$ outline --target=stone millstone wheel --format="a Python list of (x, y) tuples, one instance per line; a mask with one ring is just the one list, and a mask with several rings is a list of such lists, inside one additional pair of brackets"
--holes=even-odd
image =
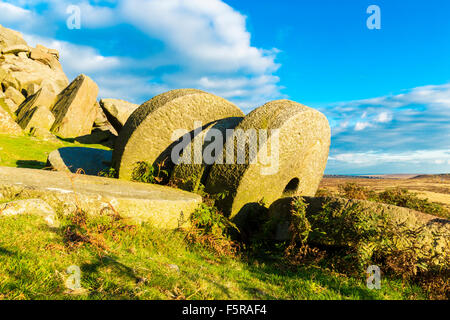
[[(180, 163), (175, 164), (170, 181), (170, 185), (175, 185), (180, 188), (187, 191), (197, 191), (201, 183), (204, 184), (212, 165), (217, 157), (221, 155), (226, 137), (226, 130), (233, 129), (245, 118), (241, 117), (233, 117), (216, 121), (207, 126), (198, 134), (191, 138), (191, 142), (184, 148), (180, 155)], [(205, 159), (203, 156), (207, 149), (209, 145), (214, 151), (209, 150), (208, 154), (211, 155), (210, 159)], [(215, 136), (220, 133), (220, 137)], [(221, 139), (218, 141), (215, 139)]]
[(143, 161), (152, 164), (159, 164), (165, 160), (170, 162), (171, 156), (171, 149), (176, 145), (176, 141), (183, 136), (183, 132), (175, 137), (174, 133), (183, 130), (192, 133), (195, 129), (196, 122), (200, 122), (204, 126), (221, 119), (232, 117), (244, 117), (243, 112), (235, 105), (220, 97), (195, 89), (178, 89), (157, 96), (140, 106), (130, 117), (122, 129), (116, 142), (113, 157), (113, 166), (119, 173), (119, 178), (130, 180), (137, 163)]
[[(245, 207), (262, 200), (268, 205), (283, 196), (304, 195), (314, 197), (326, 167), (331, 137), (331, 131), (326, 117), (318, 111), (289, 100), (278, 100), (266, 104), (250, 113), (235, 129), (234, 135), (228, 139), (222, 155), (223, 164), (214, 164), (210, 172), (206, 186), (206, 191), (212, 194), (219, 194), (226, 197), (217, 203), (221, 210), (226, 214), (239, 221), (241, 215), (245, 215)], [(254, 153), (247, 143), (244, 147), (236, 141), (248, 135), (251, 129), (256, 130), (258, 138), (256, 163), (249, 160), (249, 155)], [(241, 148), (245, 148), (245, 162), (231, 164), (224, 158), (234, 154), (235, 160)], [(263, 128), (267, 133), (267, 139), (260, 141)], [(278, 141), (278, 152), (276, 152), (276, 143), (272, 144), (272, 136), (274, 142)], [(229, 145), (232, 140), (236, 143)]]

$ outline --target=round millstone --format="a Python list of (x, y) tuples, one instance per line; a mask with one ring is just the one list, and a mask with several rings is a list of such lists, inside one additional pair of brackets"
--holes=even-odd
[(176, 163), (171, 176), (169, 184), (174, 185), (186, 191), (197, 191), (202, 183), (204, 184), (209, 173), (211, 167), (221, 153), (226, 139), (226, 131), (233, 129), (245, 118), (242, 117), (233, 117), (216, 121), (207, 126), (198, 134), (193, 136), (189, 135), (188, 144), (182, 150), (180, 157)]
[[(326, 167), (331, 137), (331, 131), (326, 117), (318, 111), (289, 100), (276, 100), (268, 103), (252, 112), (236, 127), (233, 135), (227, 141), (221, 157), (222, 164), (218, 163), (214, 164), (209, 174), (206, 186), (206, 191), (212, 194), (220, 195), (221, 200), (217, 203), (221, 210), (232, 218), (236, 217), (240, 213), (244, 215), (246, 206), (261, 201), (268, 205), (283, 196), (292, 196), (297, 195), (314, 196), (316, 192)], [(252, 136), (252, 131), (254, 139), (252, 144), (243, 144), (244, 139)], [(245, 154), (245, 159), (239, 158), (239, 154)]]
[(107, 150), (79, 147), (65, 147), (52, 151), (49, 155), (47, 161), (47, 166), (51, 166), (54, 170), (63, 172), (72, 173), (82, 172), (87, 175), (97, 175), (102, 171), (108, 169), (111, 162), (112, 152)]
[(166, 164), (171, 162), (171, 150), (179, 139), (188, 132), (192, 132), (198, 128), (198, 122), (202, 126), (206, 126), (215, 121), (231, 117), (244, 117), (243, 112), (233, 104), (222, 98), (196, 89), (178, 89), (157, 96), (142, 105), (131, 115), (122, 129), (117, 140), (113, 154), (113, 165), (119, 173), (119, 178), (130, 180), (138, 162), (145, 162), (155, 165), (165, 162)]
[(17, 168), (0, 167), (0, 193), (5, 198), (11, 200), (19, 200), (24, 198), (41, 199), (47, 203), (55, 210), (61, 210), (66, 214), (73, 213), (78, 208), (92, 215), (100, 215), (115, 211), (132, 223), (148, 222), (156, 227), (166, 229), (173, 229), (189, 226), (189, 217), (203, 200), (199, 195), (163, 186), (125, 181), (100, 177), (72, 174), (64, 172), (58, 172)]

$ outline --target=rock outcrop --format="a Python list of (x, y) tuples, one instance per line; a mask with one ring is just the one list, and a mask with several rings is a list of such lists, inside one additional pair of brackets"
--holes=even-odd
[(56, 119), (51, 129), (51, 131), (64, 138), (73, 138), (90, 134), (97, 114), (97, 109), (95, 108), (95, 104), (98, 92), (98, 87), (95, 82), (91, 80), (88, 76), (80, 75), (65, 89), (58, 95), (56, 104), (52, 107), (52, 111)]
[(0, 134), (5, 134), (13, 136), (22, 136), (23, 132), (21, 128), (13, 119), (10, 113), (2, 107), (3, 104), (1, 99), (0, 101)]
[(17, 121), (20, 126), (26, 133), (30, 133), (34, 128), (40, 128), (48, 131), (52, 126), (55, 120), (55, 118), (51, 111), (47, 107), (39, 105), (39, 106), (31, 108)]
[(24, 99), (30, 95), (36, 93), (39, 88), (45, 87), (55, 94), (59, 94), (68, 84), (69, 82), (58, 60), (60, 54), (55, 50), (46, 48), (40, 44), (35, 48), (31, 48), (22, 37), (20, 33), (0, 26), (0, 47), (1, 51), (0, 60), (0, 81), (4, 90), (8, 90), (9, 87), (13, 88), (21, 94), (23, 98), (20, 98), (16, 93), (14, 102), (20, 105), (20, 99)]
[(115, 99), (100, 99), (100, 105), (104, 112), (107, 118), (116, 131), (119, 132), (125, 124), (128, 119), (131, 115), (140, 105), (133, 104), (123, 100)]

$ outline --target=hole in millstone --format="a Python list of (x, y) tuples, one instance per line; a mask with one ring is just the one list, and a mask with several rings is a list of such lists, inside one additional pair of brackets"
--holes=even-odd
[(293, 179), (289, 181), (289, 182), (286, 186), (283, 192), (283, 196), (286, 197), (292, 196), (296, 195), (298, 190), (300, 181), (299, 178), (293, 178)]

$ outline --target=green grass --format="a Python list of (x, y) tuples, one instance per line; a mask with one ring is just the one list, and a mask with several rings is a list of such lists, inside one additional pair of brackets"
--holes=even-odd
[[(50, 228), (41, 217), (25, 215), (12, 217), (0, 216), (0, 299), (211, 299), (426, 299), (420, 288), (398, 280), (382, 279), (382, 290), (367, 290), (364, 273), (356, 279), (317, 266), (289, 267), (278, 259), (266, 260), (249, 260), (238, 257), (220, 258), (205, 249), (189, 246), (184, 239), (185, 234), (181, 231), (167, 231), (157, 230), (146, 224), (130, 230), (111, 230), (103, 234), (108, 251), (100, 252), (95, 245), (87, 243), (75, 248), (69, 248), (62, 228), (68, 223), (63, 221), (61, 228)], [(81, 267), (81, 285), (85, 290), (76, 295), (65, 288), (66, 270), (71, 264)], [(94, 220), (90, 222), (92, 228), (103, 223)], [(177, 265), (180, 271), (176, 270), (169, 265)]]
[[(362, 273), (352, 276), (338, 273), (326, 267), (313, 264), (294, 266), (277, 253), (267, 252), (261, 257), (219, 257), (204, 246), (190, 244), (184, 231), (167, 231), (156, 229), (146, 224), (129, 229), (111, 227), (111, 221), (103, 216), (88, 219), (89, 230), (102, 230), (98, 236), (107, 249), (101, 249), (96, 245), (85, 241), (79, 246), (73, 246), (73, 240), (68, 240), (67, 231), (71, 224), (70, 217), (63, 217), (59, 228), (49, 227), (42, 217), (26, 215), (11, 217), (2, 216), (0, 211), (0, 299), (227, 299), (426, 299), (427, 295), (420, 287), (401, 280), (382, 277), (382, 290), (369, 290), (366, 285), (366, 274)], [(57, 148), (81, 146), (106, 149), (99, 145), (84, 145), (70, 141), (48, 142), (31, 137), (10, 137), (0, 135), (0, 166), (35, 168), (44, 168), (48, 154)], [(67, 268), (73, 265), (79, 266), (81, 270), (81, 285), (84, 290), (73, 292), (66, 288)], [(1, 204), (9, 199), (1, 199)]]
[(66, 141), (61, 139), (59, 142), (44, 141), (40, 139), (29, 136), (19, 137), (12, 137), (4, 135), (0, 135), (0, 166), (17, 167), (39, 169), (43, 169), (46, 165), (47, 158), (49, 153), (57, 149), (64, 147), (86, 147), (104, 149), (109, 149), (101, 145), (84, 145), (77, 142)]

